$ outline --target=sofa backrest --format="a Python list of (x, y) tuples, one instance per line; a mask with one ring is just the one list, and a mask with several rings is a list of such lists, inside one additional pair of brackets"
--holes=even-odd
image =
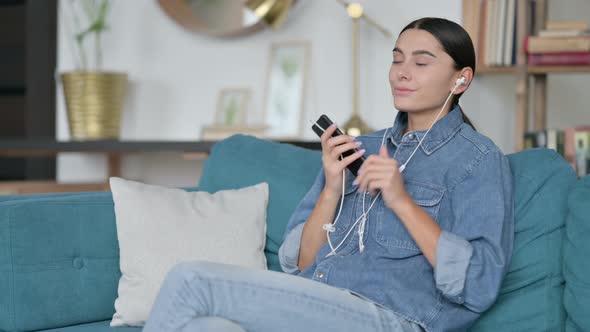
[(564, 303), (567, 314), (566, 331), (590, 331), (590, 228), (590, 175), (589, 175), (576, 182), (576, 183), (568, 198), (568, 205), (569, 211), (566, 223), (566, 234), (564, 238), (564, 276), (566, 281), (564, 295)]
[(278, 249), (282, 243), (287, 221), (298, 204), (313, 183), (321, 167), (321, 155), (319, 151), (314, 151), (287, 144), (281, 144), (244, 135), (235, 135), (215, 145), (205, 163), (199, 184), (199, 189), (211, 192), (228, 189), (236, 189), (264, 182), (269, 183), (269, 199), (267, 213), (267, 234), (265, 252), (269, 269), (281, 272), (278, 256)]
[(471, 331), (561, 331), (565, 318), (562, 299), (563, 295), (564, 279), (562, 273), (562, 247), (565, 221), (567, 213), (567, 197), (576, 179), (574, 171), (562, 157), (552, 150), (542, 148), (528, 150), (508, 155), (515, 185), (515, 232), (514, 249), (509, 270), (503, 282), (499, 297), (493, 307), (482, 315)]

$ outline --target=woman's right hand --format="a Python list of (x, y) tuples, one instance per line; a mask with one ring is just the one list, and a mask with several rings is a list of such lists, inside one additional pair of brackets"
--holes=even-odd
[(324, 191), (328, 191), (329, 193), (338, 197), (342, 194), (342, 181), (343, 171), (346, 167), (364, 154), (365, 150), (363, 149), (341, 160), (340, 157), (343, 152), (357, 148), (362, 144), (360, 142), (356, 142), (352, 136), (345, 135), (341, 135), (334, 137), (331, 136), (337, 129), (337, 125), (333, 124), (321, 135), (322, 153), (322, 161), (326, 179), (324, 189)]

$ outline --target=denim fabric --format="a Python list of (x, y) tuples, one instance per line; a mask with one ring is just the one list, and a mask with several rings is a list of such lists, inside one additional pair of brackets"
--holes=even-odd
[[(334, 256), (326, 257), (330, 250), (327, 242), (321, 247), (313, 264), (300, 272), (297, 267), (302, 228), (312, 211), (325, 183), (323, 169), (319, 173), (316, 180), (291, 217), (279, 255), (282, 268), (286, 272), (340, 288), (347, 289), (385, 307), (430, 331), (466, 330), (496, 300), (504, 276), (509, 266), (514, 240), (514, 192), (512, 175), (507, 158), (494, 143), (464, 122), (460, 108), (457, 106), (435, 124), (402, 174), (406, 191), (438, 224), (442, 230), (436, 249), (436, 270), (432, 267), (395, 213), (380, 198), (369, 212), (365, 232), (365, 250), (360, 254), (357, 231), (353, 231)], [(333, 244), (339, 243), (362, 212), (363, 193), (358, 192), (352, 174), (347, 171), (345, 181), (344, 202), (339, 220), (330, 236)], [(401, 164), (405, 163), (426, 131), (413, 131), (401, 135), (407, 124), (407, 113), (399, 112), (393, 127), (388, 130), (386, 144), (389, 154)], [(378, 153), (384, 130), (357, 138), (367, 151), (366, 155)], [(373, 199), (367, 196), (365, 210)]]
[(178, 264), (168, 274), (161, 288), (149, 318), (144, 327), (143, 332), (201, 331), (254, 332), (316, 332), (366, 331), (371, 332), (420, 332), (422, 329), (390, 311), (343, 290), (306, 279), (275, 271), (257, 270), (237, 266), (206, 262), (191, 262)]

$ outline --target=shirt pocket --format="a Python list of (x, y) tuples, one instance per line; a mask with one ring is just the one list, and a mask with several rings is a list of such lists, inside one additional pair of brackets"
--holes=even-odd
[[(343, 207), (337, 222), (335, 226), (335, 230), (331, 234), (331, 238), (333, 241), (339, 239), (341, 235), (345, 234), (349, 229), (355, 217), (354, 213), (357, 200), (356, 194), (358, 189), (358, 185), (353, 185), (352, 183), (355, 178), (351, 172), (347, 170), (345, 177), (345, 188), (343, 194), (344, 198), (343, 203)], [(340, 208), (340, 202), (336, 209), (336, 217)]]
[[(402, 255), (415, 254), (421, 251), (402, 222), (394, 212), (384, 204), (383, 200), (379, 200), (379, 213), (377, 218), (376, 233), (375, 237), (377, 242), (386, 247), (394, 249), (393, 253)], [(412, 181), (406, 181), (405, 188), (416, 204), (424, 210), (436, 221), (437, 219), (442, 199), (444, 195), (444, 188), (431, 184)]]

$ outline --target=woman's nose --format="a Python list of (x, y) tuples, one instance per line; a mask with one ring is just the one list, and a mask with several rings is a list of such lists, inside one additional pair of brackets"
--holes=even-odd
[(402, 64), (399, 69), (398, 76), (399, 79), (402, 80), (407, 80), (411, 79), (411, 72), (407, 65), (406, 64)]
[(392, 65), (391, 69), (390, 78), (391, 80), (406, 81), (411, 79), (411, 72), (408, 67), (408, 66), (403, 63), (399, 63), (394, 66)]

